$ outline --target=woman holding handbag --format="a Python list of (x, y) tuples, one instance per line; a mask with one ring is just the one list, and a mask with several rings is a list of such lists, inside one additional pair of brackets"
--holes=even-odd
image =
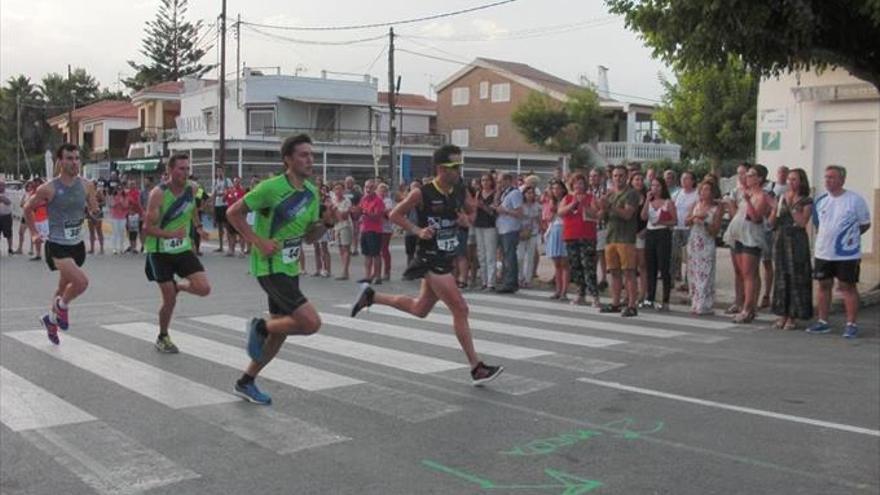
[[(645, 234), (646, 296), (642, 308), (655, 308), (659, 311), (668, 311), (669, 302), (672, 286), (671, 265), (672, 251), (672, 229), (677, 223), (677, 214), (675, 205), (670, 197), (667, 186), (662, 178), (656, 176), (651, 182), (641, 214), (642, 221), (647, 222)], [(663, 284), (662, 302), (655, 305), (658, 270)]]

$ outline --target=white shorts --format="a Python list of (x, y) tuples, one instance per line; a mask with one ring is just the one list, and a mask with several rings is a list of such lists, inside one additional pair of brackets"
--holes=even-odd
[(597, 231), (597, 243), (596, 247), (597, 251), (602, 252), (604, 251), (606, 245), (607, 233), (607, 229), (601, 229)]
[(36, 222), (35, 225), (40, 237), (44, 241), (48, 240), (49, 233), (49, 224), (48, 220), (43, 220), (45, 221)]

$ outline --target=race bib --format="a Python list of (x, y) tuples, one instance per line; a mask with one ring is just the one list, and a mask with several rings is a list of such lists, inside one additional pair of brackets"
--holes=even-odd
[(163, 240), (163, 251), (169, 251), (181, 249), (185, 247), (189, 247), (190, 241), (190, 237), (186, 237), (182, 238), (171, 238)]
[(293, 239), (287, 239), (282, 242), (282, 247), (281, 252), (282, 258), (282, 262), (286, 264), (298, 263), (301, 251), (302, 238), (295, 238)]
[(457, 248), (459, 244), (457, 233), (457, 229), (450, 228), (440, 230), (437, 234), (437, 242), (438, 250), (446, 252), (454, 252)]
[(75, 223), (65, 224), (64, 229), (64, 236), (66, 240), (74, 241), (80, 239), (82, 224), (81, 222), (79, 223)]

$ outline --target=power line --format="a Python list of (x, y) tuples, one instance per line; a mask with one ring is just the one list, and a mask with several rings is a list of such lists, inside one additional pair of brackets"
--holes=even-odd
[(590, 28), (600, 27), (618, 22), (620, 18), (616, 16), (608, 16), (600, 18), (570, 23), (545, 26), (505, 32), (489, 35), (464, 34), (447, 37), (418, 35), (411, 34), (400, 36), (404, 38), (451, 42), (476, 42), (497, 41), (531, 39), (568, 33)]
[(242, 24), (266, 28), (288, 30), (311, 31), (323, 31), (346, 30), (364, 29), (422, 22), (442, 18), (454, 16), (486, 9), (514, 2), (518, 0), (501, 0), (495, 2), (465, 9), (444, 13), (431, 15), (415, 18), (405, 19), (387, 22), (353, 25), (309, 27), (287, 26), (253, 23), (242, 21)]
[[(423, 53), (410, 50), (403, 48), (396, 48), (397, 51), (404, 52), (413, 55), (425, 58), (466, 66), (471, 65), (471, 62), (467, 62)], [(612, 92), (609, 91), (607, 94), (621, 97), (638, 99), (655, 103), (662, 103), (661, 101), (654, 98), (645, 97)], [(530, 76), (529, 79), (537, 81), (541, 81), (550, 83), (559, 84), (561, 80)], [(504, 71), (489, 67), (481, 66), (482, 68), (499, 74), (504, 75)]]
[(249, 30), (264, 36), (278, 40), (292, 43), (309, 45), (332, 46), (344, 46), (380, 40), (385, 38), (384, 34), (376, 36), (365, 38), (337, 41), (310, 40), (304, 39), (292, 38), (271, 33), (268, 33), (243, 22), (241, 23)]

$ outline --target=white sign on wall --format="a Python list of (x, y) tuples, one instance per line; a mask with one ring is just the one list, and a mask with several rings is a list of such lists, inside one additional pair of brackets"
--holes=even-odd
[(768, 109), (760, 111), (759, 123), (759, 127), (763, 129), (783, 129), (787, 128), (788, 113), (786, 109)]

